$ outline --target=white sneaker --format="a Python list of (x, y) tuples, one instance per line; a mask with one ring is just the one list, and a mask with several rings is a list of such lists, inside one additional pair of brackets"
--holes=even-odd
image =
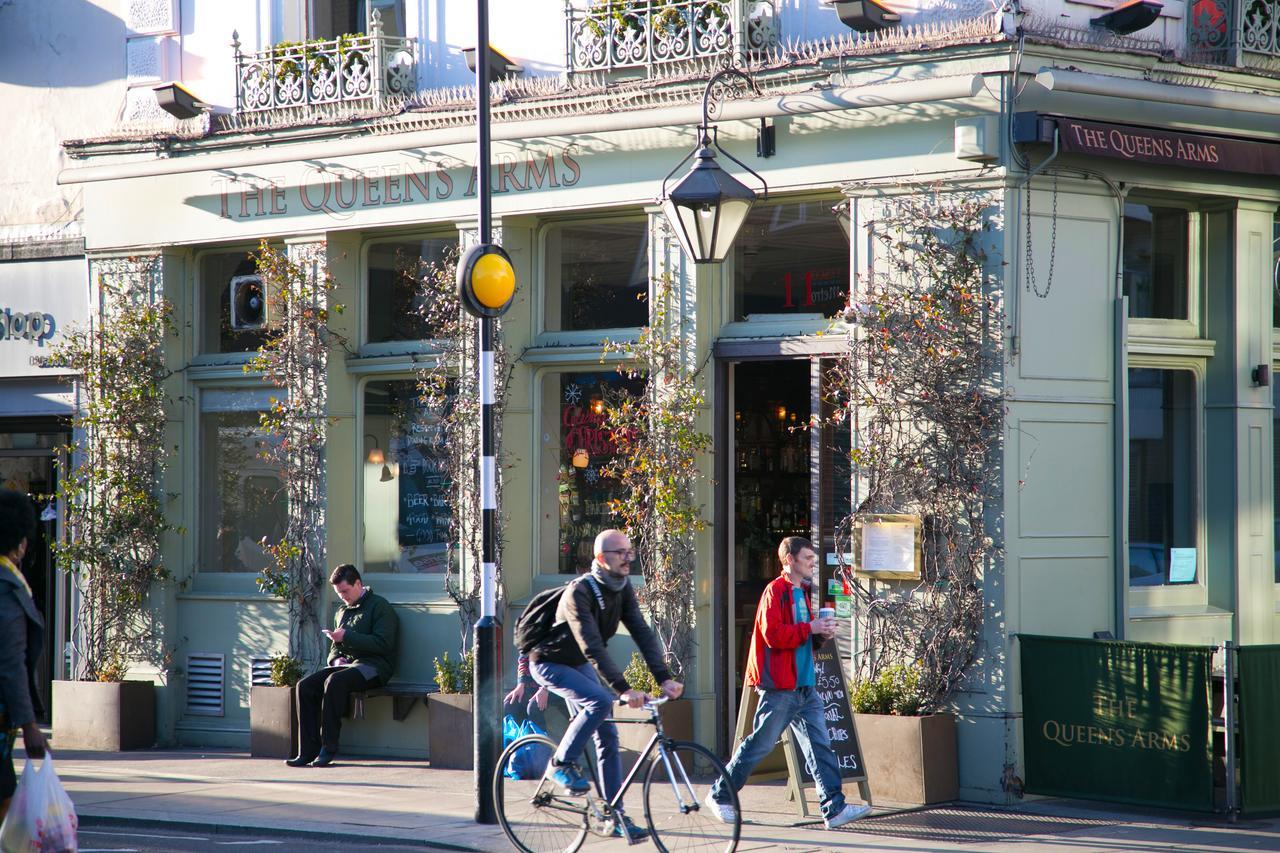
[(728, 824), (734, 824), (737, 820), (737, 812), (734, 806), (730, 804), (723, 804), (714, 799), (713, 794), (709, 791), (707, 795), (704, 799), (704, 804), (708, 809), (712, 815), (722, 822)]
[(824, 819), (824, 824), (827, 829), (833, 829), (845, 825), (861, 818), (870, 813), (872, 809), (870, 805), (858, 805), (846, 804), (843, 810), (835, 816), (828, 819)]

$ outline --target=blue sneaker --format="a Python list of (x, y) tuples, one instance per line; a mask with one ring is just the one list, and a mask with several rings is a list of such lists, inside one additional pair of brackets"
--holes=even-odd
[[(642, 840), (648, 837), (649, 833), (647, 829), (637, 825), (632, 821), (630, 817), (623, 815), (620, 822), (625, 823), (629, 838), (634, 841)], [(623, 838), (622, 827), (615, 821), (612, 837), (619, 838)]]
[(590, 781), (583, 776), (575, 765), (560, 765), (552, 761), (547, 767), (546, 778), (555, 783), (569, 793), (575, 795), (583, 795), (590, 791), (591, 785)]

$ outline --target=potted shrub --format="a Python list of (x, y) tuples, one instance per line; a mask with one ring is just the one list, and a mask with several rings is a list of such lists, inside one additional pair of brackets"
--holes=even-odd
[(290, 758), (297, 743), (297, 723), (294, 687), (303, 675), (302, 664), (295, 658), (283, 652), (271, 657), (271, 685), (252, 685), (250, 695), (250, 725), (251, 729), (250, 750), (252, 756), (268, 758)]
[(73, 632), (75, 681), (54, 681), (52, 703), (54, 748), (117, 750), (151, 747), (155, 741), (155, 683), (125, 680), (132, 663), (146, 663), (163, 675), (171, 658), (152, 593), (172, 579), (162, 560), (161, 537), (174, 529), (165, 516), (160, 484), (167, 454), (164, 444), (168, 402), (165, 351), (172, 328), (168, 303), (153, 296), (161, 272), (155, 260), (129, 258), (97, 264), (101, 322), (91, 328), (73, 328), (51, 354), (51, 363), (68, 369), (80, 387), (81, 406), (73, 418), (75, 440), (62, 450), (75, 464), (59, 482), (58, 497), (70, 536), (55, 547), (58, 568), (68, 573), (77, 593)]
[(875, 799), (899, 803), (928, 804), (954, 800), (958, 795), (958, 776), (955, 719), (950, 713), (921, 713), (923, 705), (918, 667), (898, 665), (886, 666), (876, 677), (850, 688), (850, 697), (869, 783)]
[(429, 758), (432, 768), (469, 769), (473, 766), (473, 693), (474, 651), (469, 651), (456, 661), (450, 660), (448, 651), (433, 660), (439, 692), (431, 695), (427, 701)]
[[(678, 700), (666, 703), (659, 708), (659, 715), (667, 736), (676, 740), (692, 740), (693, 731), (692, 702)], [(618, 726), (620, 745), (624, 753), (624, 766), (629, 766), (644, 748), (655, 730), (649, 725), (640, 725), (624, 722)], [(659, 695), (659, 687), (643, 658), (638, 652), (633, 652), (630, 661), (623, 674), (632, 688), (643, 691), (651, 695)], [(642, 709), (634, 709), (624, 706), (615, 706), (613, 715), (616, 720), (648, 720), (649, 712)]]

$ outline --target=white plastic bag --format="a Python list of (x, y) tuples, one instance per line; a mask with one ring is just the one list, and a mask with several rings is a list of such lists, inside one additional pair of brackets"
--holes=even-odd
[(55, 773), (51, 752), (47, 750), (38, 770), (31, 759), (27, 759), (8, 812), (0, 829), (0, 849), (5, 853), (74, 853), (78, 850), (77, 831), (77, 820), (73, 804)]

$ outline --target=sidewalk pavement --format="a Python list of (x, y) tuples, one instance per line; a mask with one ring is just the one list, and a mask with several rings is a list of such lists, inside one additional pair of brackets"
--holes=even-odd
[[(69, 751), (55, 753), (56, 770), (74, 801), (83, 825), (210, 827), (348, 839), (354, 851), (375, 842), (411, 844), (436, 849), (495, 852), (510, 849), (499, 827), (474, 823), (474, 788), (472, 772), (432, 769), (417, 760), (342, 758), (330, 769), (288, 768), (280, 760), (255, 758), (233, 750), (160, 749), (121, 753)], [(1098, 853), (1174, 851), (1226, 853), (1280, 850), (1280, 819), (1228, 822), (1211, 817), (1137, 811), (1066, 800), (1036, 800), (1009, 809), (967, 804), (917, 811), (889, 811), (878, 807), (873, 815), (843, 829), (827, 832), (820, 823), (801, 826), (780, 782), (749, 785), (742, 794), (745, 821), (738, 850), (795, 853), (848, 850), (936, 853)], [(622, 842), (591, 838), (586, 847), (622, 849)], [(633, 816), (643, 816), (638, 788), (630, 805)]]

